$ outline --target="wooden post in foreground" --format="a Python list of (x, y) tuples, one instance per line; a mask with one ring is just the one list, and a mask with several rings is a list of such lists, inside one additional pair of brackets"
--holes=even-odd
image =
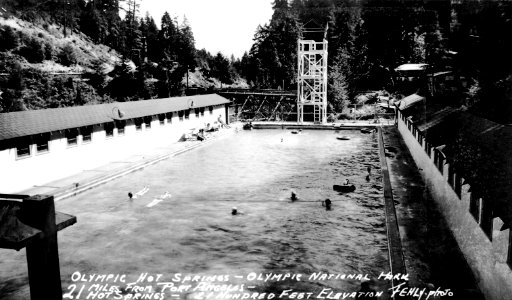
[(57, 238), (57, 232), (78, 222), (76, 217), (71, 215), (55, 211), (54, 196), (38, 195), (34, 196), (6, 194), (0, 194), (0, 248), (11, 249), (18, 251), (26, 247), (27, 261), (31, 300), (44, 300), (48, 299), (57, 300), (63, 300)]
[(39, 195), (35, 195), (23, 200), (22, 221), (26, 224), (42, 231), (44, 237), (29, 244), (26, 249), (31, 298), (33, 300), (53, 299), (58, 300), (62, 300), (62, 290), (60, 274), (59, 257), (58, 251), (56, 218), (54, 200), (53, 196)]

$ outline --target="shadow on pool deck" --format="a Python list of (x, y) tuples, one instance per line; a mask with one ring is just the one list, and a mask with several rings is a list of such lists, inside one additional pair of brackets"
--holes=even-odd
[(449, 299), (484, 299), (478, 290), (472, 273), (451, 232), (443, 218), (436, 204), (428, 192), (421, 175), (409, 151), (403, 142), (398, 131), (395, 127), (384, 127), (383, 131), (386, 154), (398, 222), (406, 268), (410, 277), (409, 286), (424, 288), (431, 282), (436, 288), (449, 289), (455, 294)]

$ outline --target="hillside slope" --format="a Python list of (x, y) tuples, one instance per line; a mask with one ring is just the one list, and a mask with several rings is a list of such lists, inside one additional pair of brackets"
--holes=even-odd
[[(11, 16), (0, 16), (0, 112), (6, 112), (71, 106), (118, 101), (130, 101), (183, 95), (186, 87), (207, 90), (213, 88), (229, 87), (248, 88), (246, 81), (239, 78), (229, 85), (223, 84), (216, 78), (204, 76), (199, 68), (182, 77), (171, 74), (172, 70), (166, 71), (166, 66), (154, 62), (142, 63), (138, 66), (115, 50), (103, 44), (96, 44), (86, 35), (76, 30), (71, 30), (60, 25), (39, 20), (37, 24)], [(172, 76), (178, 84), (173, 85), (169, 80)]]
[[(5, 53), (7, 59), (11, 58), (18, 61), (23, 68), (33, 68), (44, 72), (67, 73), (82, 73), (90, 70), (93, 61), (100, 59), (106, 64), (106, 70), (111, 71), (116, 63), (121, 62), (121, 55), (107, 46), (94, 44), (88, 37), (81, 33), (67, 31), (66, 37), (63, 33), (63, 27), (55, 24), (48, 24), (38, 25), (13, 17), (8, 18), (0, 17), (0, 25), (2, 28), (9, 27), (19, 36), (20, 41), (18, 46)], [(31, 62), (21, 56), (15, 57), (17, 53), (30, 42), (31, 38), (44, 45), (51, 45), (51, 56), (45, 56), (45, 58), (41, 63)], [(59, 63), (58, 56), (66, 47), (71, 47), (75, 56), (76, 61), (68, 66)]]

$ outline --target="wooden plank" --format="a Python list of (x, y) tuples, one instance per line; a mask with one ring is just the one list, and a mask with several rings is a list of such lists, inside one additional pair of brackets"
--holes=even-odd
[(55, 217), (56, 221), (57, 231), (59, 231), (76, 223), (77, 223), (77, 219), (76, 216), (71, 215), (64, 213), (56, 211), (55, 213)]

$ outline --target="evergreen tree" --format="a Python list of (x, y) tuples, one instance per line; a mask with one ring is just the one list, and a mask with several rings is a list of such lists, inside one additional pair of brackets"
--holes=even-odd
[(151, 61), (155, 62), (159, 60), (158, 52), (159, 53), (158, 29), (154, 20), (148, 13), (143, 21), (141, 21), (141, 25), (140, 29), (143, 39), (144, 58), (145, 56)]
[(186, 67), (190, 70), (194, 70), (196, 66), (195, 56), (195, 42), (192, 30), (190, 26), (186, 17), (184, 17), (183, 23), (180, 27), (179, 32), (179, 43), (178, 56), (180, 64)]
[(9, 26), (3, 26), (1, 27), (0, 28), (0, 51), (6, 51), (14, 49), (18, 47), (19, 43), (19, 39), (17, 35), (13, 29)]

